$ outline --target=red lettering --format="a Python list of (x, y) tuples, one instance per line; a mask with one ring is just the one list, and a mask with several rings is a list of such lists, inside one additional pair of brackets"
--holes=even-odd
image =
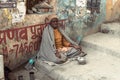
[(26, 45), (29, 43), (25, 42), (24, 45), (24, 51), (25, 53), (29, 53), (29, 49), (27, 48), (30, 48)]
[(40, 26), (37, 30), (38, 35), (42, 34), (41, 33), (41, 29)]
[(14, 47), (16, 52), (14, 53), (16, 53), (15, 57), (17, 57), (18, 56), (19, 44), (16, 44), (12, 46)]
[(31, 38), (33, 39), (36, 39), (37, 35), (36, 29), (34, 25), (32, 28), (31, 26), (31, 30), (32, 36)]
[(9, 54), (12, 54), (14, 51), (14, 49), (10, 49), (9, 52)]
[[(39, 24), (41, 25), (36, 25), (31, 27), (30, 25), (30, 27), (31, 35), (30, 33), (32, 41), (30, 42), (21, 43), (19, 42), (21, 44), (13, 44), (13, 49), (11, 49), (8, 47), (3, 47), (2, 50), (5, 55), (8, 55), (10, 52), (10, 54), (15, 53), (15, 57), (18, 57), (18, 53), (22, 53), (23, 56), (23, 53), (28, 53), (39, 50), (41, 40), (43, 31), (44, 29), (48, 24)], [(6, 43), (10, 41), (8, 40), (12, 40), (16, 39), (18, 41), (22, 39), (23, 40), (29, 41), (28, 40), (28, 34), (27, 30), (28, 26), (27, 28), (23, 28), (13, 29), (2, 31), (0, 31), (0, 44), (5, 43), (6, 45)], [(6, 41), (7, 39), (8, 41)]]
[(34, 39), (39, 38), (39, 37), (41, 34), (43, 30), (46, 25), (47, 24), (42, 24), (38, 26), (35, 26), (31, 27), (31, 31), (32, 35), (31, 39)]
[(19, 48), (19, 53), (22, 53), (23, 55), (24, 49), (22, 42)]
[(49, 24), (45, 24), (41, 25), (41, 32), (43, 32), (44, 28)]
[(30, 42), (29, 47), (29, 52), (32, 52), (33, 50), (33, 42)]
[(14, 32), (15, 37), (16, 35), (16, 40), (19, 41), (20, 39), (27, 40), (28, 40), (27, 29), (28, 28), (21, 28), (23, 29), (19, 28), (21, 29), (16, 29)]
[(0, 31), (0, 45), (3, 41), (6, 45), (6, 36), (5, 31)]
[(6, 47), (2, 48), (3, 52), (3, 54), (7, 59), (8, 55), (8, 49), (9, 48)]
[(40, 37), (41, 39), (42, 33), (41, 28), (38, 28), (37, 30), (38, 36), (37, 40), (39, 40)]
[(18, 29), (17, 31), (17, 28), (14, 32), (15, 38), (15, 40), (19, 41)]
[(6, 32), (7, 36), (9, 39), (13, 39), (14, 37), (14, 30), (7, 30)]
[(22, 39), (28, 40), (27, 33), (27, 28), (23, 28), (25, 29), (20, 29), (19, 32), (19, 37)]

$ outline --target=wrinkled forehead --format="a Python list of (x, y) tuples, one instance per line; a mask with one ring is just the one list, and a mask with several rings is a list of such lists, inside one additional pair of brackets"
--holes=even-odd
[(52, 18), (50, 22), (58, 21), (58, 18)]

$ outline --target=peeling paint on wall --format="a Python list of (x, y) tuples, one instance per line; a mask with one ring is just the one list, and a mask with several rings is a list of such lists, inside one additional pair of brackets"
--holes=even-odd
[(26, 12), (25, 2), (20, 2), (17, 4), (17, 8), (15, 10), (14, 8), (11, 14), (12, 14), (12, 23), (22, 22), (24, 19)]
[[(86, 3), (88, 1), (84, 0), (85, 1), (81, 0), (59, 0), (58, 2), (58, 6), (57, 13), (60, 19), (67, 19), (66, 27), (66, 31), (71, 38), (75, 41), (79, 43), (80, 43), (81, 40), (84, 36), (89, 30), (94, 28), (95, 27), (96, 27), (102, 22), (105, 20), (105, 15), (106, 9), (105, 11), (106, 7), (105, 9), (106, 5), (106, 0), (101, 0), (100, 10), (100, 14), (95, 13), (92, 15), (91, 15), (89, 10), (86, 9), (87, 4)], [(85, 4), (77, 4), (79, 3), (83, 3)], [(94, 17), (94, 21), (90, 21), (92, 20), (91, 19), (93, 20)]]
[[(40, 24), (36, 25), (28, 26), (21, 28), (12, 29), (6, 30), (1, 30), (0, 33), (0, 52), (3, 56), (4, 55), (5, 66), (6, 66), (12, 69), (16, 67), (17, 66), (18, 66), (24, 62), (25, 62), (39, 50), (39, 47), (41, 39), (42, 36), (41, 36), (44, 29), (44, 27), (48, 24)], [(25, 59), (23, 60), (21, 62), (21, 59)], [(17, 60), (14, 60), (15, 59)]]
[(106, 0), (101, 0), (100, 10), (100, 14), (98, 14), (95, 22), (93, 26), (94, 27), (95, 27), (100, 24), (104, 21), (105, 21), (106, 11)]
[(26, 12), (25, 2), (19, 2), (18, 1), (17, 6), (16, 8), (2, 8), (0, 11), (1, 18), (0, 21), (0, 28), (6, 28), (4, 27), (10, 28), (11, 27), (13, 23), (19, 23), (24, 21), (24, 19)]
[[(0, 47), (0, 54), (4, 54), (4, 56), (5, 66), (9, 67), (13, 69), (13, 68), (18, 66), (22, 64), (28, 60), (31, 56), (35, 55), (36, 49), (38, 49), (40, 48), (37, 48), (37, 44), (39, 47), (39, 41), (38, 39), (34, 39), (38, 37), (41, 38), (41, 33), (39, 34), (36, 32), (42, 31), (43, 31), (43, 27), (42, 29), (43, 23), (45, 23), (45, 21), (44, 21), (47, 16), (51, 14), (49, 13), (48, 15), (48, 13), (40, 15), (41, 14), (35, 14), (25, 15), (25, 20), (22, 18), (24, 18), (24, 12), (25, 12), (22, 8), (25, 8), (20, 6), (22, 5), (19, 6), (21, 8), (15, 7), (17, 8), (4, 8), (0, 9), (0, 44), (1, 42)], [(13, 17), (12, 16), (13, 13), (19, 14), (17, 15), (21, 18), (17, 18), (20, 20), (20, 23), (19, 21), (15, 21), (15, 22), (16, 23), (12, 24)], [(50, 4), (55, 7), (53, 10), (53, 14), (55, 13), (56, 9), (56, 0), (50, 0)], [(26, 4), (26, 0), (17, 0), (17, 5), (19, 5), (19, 3), (25, 1)], [(19, 19), (23, 19), (25, 21), (22, 21)], [(26, 40), (22, 38), (25, 37), (26, 37)], [(26, 51), (25, 52), (25, 47), (26, 47)], [(23, 13), (20, 12), (24, 11), (23, 12)], [(39, 24), (41, 25), (36, 25)], [(24, 50), (21, 49), (23, 49), (24, 47)], [(16, 18), (15, 20), (17, 20)], [(27, 32), (26, 30), (27, 28)], [(21, 16), (23, 17), (20, 17)], [(30, 35), (27, 35), (28, 34)]]

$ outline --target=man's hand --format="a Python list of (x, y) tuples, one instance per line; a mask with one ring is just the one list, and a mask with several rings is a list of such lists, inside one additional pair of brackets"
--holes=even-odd
[(82, 47), (80, 46), (74, 45), (70, 45), (70, 47), (74, 47), (76, 49), (80, 49), (78, 50), (82, 51)]
[(80, 50), (81, 51), (82, 51), (82, 47), (80, 46), (75, 46), (77, 45), (73, 46), (75, 48)]
[(59, 52), (58, 51), (57, 49), (55, 55), (57, 56), (55, 57), (61, 58), (61, 56)]

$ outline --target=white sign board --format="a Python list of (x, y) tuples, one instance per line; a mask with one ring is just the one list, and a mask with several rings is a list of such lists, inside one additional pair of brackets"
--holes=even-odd
[(22, 22), (24, 18), (26, 13), (26, 9), (25, 4), (24, 2), (21, 2), (17, 4), (17, 8), (18, 12), (16, 12), (12, 13), (12, 23), (21, 22)]
[(86, 0), (76, 0), (76, 5), (80, 7), (85, 7), (86, 5)]

